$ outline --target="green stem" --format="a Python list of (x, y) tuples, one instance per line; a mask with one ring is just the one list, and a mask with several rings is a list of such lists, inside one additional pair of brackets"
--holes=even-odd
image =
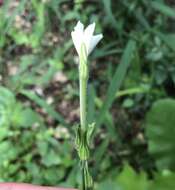
[(81, 73), (80, 75), (80, 79), (79, 83), (80, 87), (80, 120), (81, 128), (85, 131), (87, 123), (87, 117), (86, 119), (87, 115), (86, 105), (87, 101), (86, 103), (87, 99), (87, 80), (86, 78), (81, 76)]
[(87, 52), (85, 44), (82, 44), (81, 49), (80, 61), (79, 68), (79, 77), (80, 93), (80, 122), (82, 130), (86, 131), (87, 121), (87, 112), (86, 108), (87, 100), (87, 89), (88, 73), (87, 56)]
[(87, 139), (86, 135), (88, 130), (87, 125), (87, 91), (88, 73), (87, 54), (86, 48), (85, 44), (82, 44), (80, 57), (79, 72), (79, 81), (80, 107), (80, 122), (81, 132), (80, 139), (81, 145), (79, 146), (80, 150), (80, 159), (82, 162), (82, 190), (88, 190), (89, 186), (89, 178), (88, 164), (87, 160), (88, 158), (87, 154), (89, 150), (88, 149)]
[(85, 167), (83, 162), (82, 173), (82, 190), (87, 190), (87, 189), (86, 185), (85, 180), (84, 167)]
[[(82, 58), (80, 58), (79, 74), (79, 78), (80, 100), (80, 125), (83, 132), (84, 130), (83, 134), (86, 130), (87, 124), (87, 105), (86, 107), (87, 101), (87, 80), (88, 76), (87, 61), (82, 55)], [(83, 160), (82, 165), (82, 190), (87, 190), (85, 176), (85, 171), (84, 173), (85, 168), (84, 164), (85, 164)], [(83, 140), (84, 142), (84, 139)]]

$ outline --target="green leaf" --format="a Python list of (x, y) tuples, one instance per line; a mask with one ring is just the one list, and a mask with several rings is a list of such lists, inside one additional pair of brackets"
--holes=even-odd
[(151, 184), (150, 182), (149, 190), (173, 190), (175, 186), (175, 173), (172, 173), (168, 171), (166, 171), (161, 174), (157, 173), (159, 174), (156, 174), (154, 181), (153, 180)]
[(103, 2), (106, 14), (108, 18), (108, 20), (111, 24), (116, 30), (118, 33), (119, 29), (119, 25), (114, 16), (112, 12), (112, 9), (111, 0), (106, 0), (108, 1), (104, 0), (103, 1)]
[(58, 182), (65, 177), (65, 173), (66, 173), (65, 169), (62, 167), (56, 168), (58, 167), (50, 167), (50, 169), (48, 170), (43, 171), (44, 179), (44, 181), (45, 183), (53, 185), (58, 184)]
[(158, 32), (155, 33), (164, 41), (164, 42), (171, 50), (175, 51), (175, 34), (165, 34)]
[(152, 7), (160, 12), (165, 15), (172, 18), (175, 18), (175, 9), (172, 8), (164, 4), (157, 1), (153, 1), (151, 4)]
[(90, 147), (93, 131), (94, 132), (95, 127), (95, 123), (91, 123), (93, 124), (89, 124), (87, 130), (87, 142)]
[(1, 142), (4, 138), (8, 137), (9, 129), (6, 127), (0, 127), (0, 140)]
[(175, 126), (174, 128), (175, 120), (174, 114), (175, 112), (175, 100), (173, 99), (164, 99), (158, 101), (154, 103), (151, 109), (148, 113), (146, 117), (146, 132), (148, 139), (149, 151), (156, 160), (156, 163), (159, 169), (170, 169), (175, 170), (175, 143), (174, 139), (175, 135)]
[[(0, 143), (0, 158), (1, 162), (0, 163), (0, 167), (7, 166), (9, 161), (17, 158), (18, 150), (20, 149), (16, 148), (16, 150), (13, 145), (13, 144), (10, 143), (12, 142), (4, 141)], [(11, 151), (6, 151), (9, 150)]]
[(26, 127), (30, 127), (34, 125), (35, 124), (40, 124), (42, 121), (42, 119), (40, 115), (31, 109), (29, 108), (25, 109), (21, 112), (20, 119), (21, 117), (20, 121), (20, 125)]
[(97, 189), (98, 190), (110, 190), (108, 189), (113, 190), (122, 190), (115, 182), (109, 179), (107, 180), (105, 180), (101, 183), (99, 185)]
[(11, 91), (4, 87), (0, 87), (0, 127), (5, 126), (9, 126), (11, 122), (11, 117), (13, 114), (13, 110), (15, 107), (16, 102), (15, 97)]
[(56, 154), (53, 150), (49, 150), (51, 151), (47, 152), (47, 154), (43, 156), (42, 161), (42, 162), (45, 166), (50, 167), (52, 166), (61, 164), (61, 159), (57, 153)]
[(131, 108), (134, 104), (134, 103), (133, 99), (129, 98), (128, 97), (125, 101), (124, 99), (123, 106), (125, 108)]
[[(27, 2), (27, 0), (21, 0), (19, 3), (19, 4), (14, 10), (11, 14), (11, 15), (8, 19), (6, 18), (3, 19), (6, 21), (6, 25), (4, 29), (4, 33), (9, 32), (7, 31), (11, 28), (9, 27), (13, 28), (12, 26), (15, 18), (17, 14), (18, 16), (24, 9)], [(8, 11), (10, 4), (10, 0), (8, 0), (6, 6), (7, 6), (6, 8), (8, 9), (4, 9), (4, 15), (6, 15), (6, 14), (9, 10)]]
[(22, 94), (24, 95), (33, 101), (37, 104), (45, 109), (50, 116), (51, 116), (65, 126), (69, 126), (68, 125), (65, 121), (63, 117), (58, 113), (49, 105), (47, 104), (45, 100), (35, 94), (34, 93), (27, 90), (22, 90), (21, 93)]
[(128, 68), (131, 62), (133, 53), (135, 49), (135, 45), (136, 45), (134, 41), (130, 40), (127, 45), (123, 54), (120, 65), (118, 66), (112, 79), (109, 87), (107, 91), (107, 95), (106, 100), (105, 100), (103, 105), (100, 111), (99, 116), (97, 120), (97, 127), (100, 126), (103, 121), (105, 117), (105, 115), (108, 110), (111, 106), (115, 98), (116, 94), (119, 89), (126, 74)]
[[(147, 178), (146, 173), (136, 173), (130, 166), (126, 165), (122, 171), (118, 176), (114, 178), (115, 177), (110, 176), (110, 179), (104, 179), (102, 183), (101, 182), (97, 189), (100, 190), (136, 190), (149, 190), (149, 182)], [(155, 190), (157, 190), (156, 187)]]
[(126, 165), (123, 170), (122, 172), (117, 179), (117, 181), (120, 186), (122, 190), (148, 190), (148, 186), (147, 177), (145, 173), (143, 173), (137, 174), (130, 166)]
[(166, 78), (167, 80), (168, 75), (167, 70), (163, 67), (158, 67), (156, 71), (155, 72), (155, 78), (158, 85), (161, 85), (164, 81), (165, 83)]
[(95, 163), (92, 171), (94, 176), (97, 176), (100, 169), (100, 166), (102, 161), (105, 156), (109, 143), (109, 139), (107, 138), (105, 139), (104, 139), (102, 143), (97, 147), (99, 148), (96, 148), (94, 152), (92, 157), (95, 159)]
[(0, 88), (0, 104), (6, 106), (7, 106), (14, 103), (15, 102), (15, 98), (12, 92), (8, 89), (2, 86)]

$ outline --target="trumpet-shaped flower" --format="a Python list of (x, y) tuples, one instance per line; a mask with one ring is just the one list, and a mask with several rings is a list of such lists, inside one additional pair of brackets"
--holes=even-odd
[(72, 39), (77, 52), (78, 52), (79, 57), (80, 56), (82, 44), (84, 44), (86, 48), (86, 52), (88, 56), (89, 55), (98, 43), (103, 37), (103, 34), (93, 35), (95, 28), (95, 23), (89, 24), (85, 30), (84, 27), (84, 26), (79, 20), (77, 24), (74, 28), (74, 31), (71, 32)]

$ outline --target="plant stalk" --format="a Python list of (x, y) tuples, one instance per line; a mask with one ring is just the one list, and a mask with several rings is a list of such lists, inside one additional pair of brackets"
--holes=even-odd
[(92, 178), (89, 172), (88, 166), (89, 152), (89, 141), (92, 128), (92, 125), (89, 125), (87, 122), (87, 93), (88, 73), (87, 54), (87, 53), (85, 44), (82, 44), (80, 56), (79, 71), (79, 84), (80, 104), (80, 125), (77, 131), (76, 138), (76, 143), (77, 149), (81, 164), (82, 176), (82, 186), (81, 190), (88, 190), (91, 188), (93, 183)]
[[(87, 67), (87, 65), (84, 61), (84, 60), (80, 63), (79, 74), (79, 87), (80, 93), (79, 91), (80, 97), (80, 126), (82, 131), (84, 132), (86, 131), (87, 123), (87, 104), (86, 106), (87, 102), (87, 72), (85, 68)], [(82, 169), (82, 190), (87, 190), (88, 188), (86, 186), (85, 177), (84, 168), (84, 164), (83, 162)]]
[(87, 99), (87, 77), (81, 76), (81, 73), (80, 75), (79, 84), (80, 88), (79, 86), (80, 90), (80, 124), (83, 131), (87, 130), (86, 129), (87, 123), (87, 105), (86, 107), (87, 101), (86, 103)]
[[(79, 70), (79, 85), (80, 103), (80, 126), (82, 133), (83, 134), (85, 134), (87, 130), (87, 95), (87, 91), (88, 73), (87, 56), (86, 52), (86, 48), (84, 44), (82, 46), (80, 59)], [(86, 180), (87, 178), (85, 171), (86, 167), (89, 165), (85, 166), (86, 161), (82, 160), (81, 159), (82, 165), (82, 190), (88, 190), (88, 185)], [(83, 136), (83, 138), (87, 138), (84, 135)], [(87, 141), (83, 139), (83, 142), (85, 142)]]

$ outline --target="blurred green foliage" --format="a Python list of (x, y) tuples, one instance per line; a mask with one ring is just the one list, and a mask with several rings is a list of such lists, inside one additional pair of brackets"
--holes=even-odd
[(148, 140), (149, 146), (149, 150), (152, 155), (156, 158), (158, 167), (160, 169), (170, 169), (174, 170), (175, 164), (175, 157), (174, 159), (175, 153), (174, 135), (175, 131), (174, 128), (175, 119), (174, 115), (175, 109), (175, 101), (172, 99), (162, 99), (164, 100), (159, 100), (154, 103), (152, 108), (148, 114), (147, 117), (147, 121), (146, 125), (147, 129), (147, 134), (149, 141)]
[(0, 181), (13, 181), (58, 186), (56, 185), (79, 187), (81, 180), (78, 161), (74, 148), (74, 129), (79, 120), (78, 85), (78, 66), (77, 56), (73, 47), (70, 33), (78, 20), (86, 24), (96, 21), (97, 33), (102, 32), (105, 37), (90, 57), (90, 73), (88, 93), (88, 121), (97, 123), (92, 148), (90, 166), (91, 172), (95, 180), (95, 189), (105, 190), (109, 189), (113, 190), (171, 190), (175, 188), (175, 155), (174, 126), (175, 122), (173, 117), (175, 106), (174, 100), (175, 86), (175, 28), (174, 24), (175, 14), (175, 2), (170, 0), (91, 0), (33, 0), (29, 1), (25, 0), (4, 0), (0, 8), (0, 146)]

